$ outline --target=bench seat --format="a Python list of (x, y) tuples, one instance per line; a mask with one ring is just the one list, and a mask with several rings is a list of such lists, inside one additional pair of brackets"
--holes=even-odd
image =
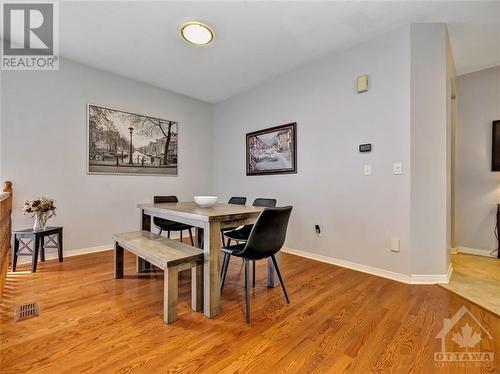
[(196, 311), (202, 310), (203, 306), (203, 251), (199, 249), (177, 241), (166, 238), (148, 231), (133, 231), (113, 235), (113, 239), (115, 243), (115, 278), (120, 279), (124, 276), (123, 256), (124, 248), (137, 256), (151, 263), (164, 271), (164, 319), (166, 323), (173, 323), (176, 319), (176, 315), (178, 288), (178, 272), (187, 269), (191, 269), (192, 280), (191, 284), (192, 294), (192, 309)]

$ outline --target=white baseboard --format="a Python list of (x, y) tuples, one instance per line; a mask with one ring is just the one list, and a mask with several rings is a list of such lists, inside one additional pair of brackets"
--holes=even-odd
[(411, 275), (411, 284), (446, 284), (450, 281), (453, 270), (451, 263), (450, 263), (446, 274), (442, 275)]
[(453, 272), (453, 268), (451, 262), (450, 262), (447, 273), (446, 278), (446, 282), (443, 282), (447, 284), (451, 279), (452, 274)]
[[(108, 250), (112, 250), (114, 248), (114, 244), (110, 244), (106, 245), (83, 248), (79, 249), (65, 250), (63, 254), (64, 258), (69, 257), (100, 252)], [(46, 260), (58, 259), (57, 250), (51, 248), (46, 250), (45, 257)], [(19, 256), (17, 264), (24, 264), (32, 262), (32, 256)], [(180, 239), (180, 233), (171, 233), (171, 239)], [(189, 235), (183, 235), (183, 238), (189, 238)]]
[(369, 266), (355, 263), (348, 261), (317, 254), (301, 250), (290, 248), (282, 248), (283, 252), (318, 261), (335, 265), (370, 274), (405, 283), (410, 284), (427, 284), (448, 283), (451, 276), (452, 270), (451, 263), (446, 274), (440, 275), (407, 275)]
[(394, 280), (405, 283), (410, 283), (410, 277), (406, 275), (390, 271), (369, 266), (355, 263), (344, 260), (339, 259), (321, 255), (301, 250), (289, 248), (283, 248), (282, 251), (288, 253), (314, 260), (335, 265), (370, 274), (375, 275)]
[(480, 249), (465, 247), (457, 246), (456, 249), (457, 252), (460, 253), (476, 255), (496, 258), (496, 254), (489, 254), (493, 251), (490, 250)]
[[(318, 261), (331, 264), (374, 275), (409, 284), (426, 284), (449, 283), (453, 269), (451, 263), (446, 274), (440, 275), (407, 275), (369, 266), (355, 263), (348, 261), (317, 254), (301, 250), (290, 248), (282, 248), (283, 252)], [(113, 249), (113, 244), (109, 244), (95, 247), (69, 250), (64, 252), (64, 257), (68, 257), (99, 252)], [(18, 258), (18, 264), (31, 263), (31, 257), (27, 256), (23, 256)], [(57, 259), (57, 252), (48, 252), (46, 255), (46, 260)], [(175, 234), (170, 237), (174, 239), (179, 239), (179, 234)], [(183, 235), (183, 238), (190, 237)]]

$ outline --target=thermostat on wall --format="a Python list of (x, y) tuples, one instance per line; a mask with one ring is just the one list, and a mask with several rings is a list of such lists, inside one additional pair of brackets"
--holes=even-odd
[(372, 150), (372, 145), (370, 144), (362, 144), (360, 145), (359, 146), (359, 152), (371, 152)]

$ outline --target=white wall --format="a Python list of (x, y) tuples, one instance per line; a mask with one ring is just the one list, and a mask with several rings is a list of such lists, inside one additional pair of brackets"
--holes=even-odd
[(500, 203), (500, 172), (491, 172), (492, 126), (492, 120), (500, 120), (500, 66), (493, 68), (461, 76), (457, 80), (457, 96), (458, 116), (456, 132), (455, 192), (455, 218), (456, 246), (483, 250), (487, 252), (494, 250), (497, 246), (494, 230), (496, 219), (496, 204)]
[[(294, 205), (286, 246), (335, 258), (409, 275), (410, 109), (410, 27), (406, 26), (344, 52), (329, 55), (316, 62), (283, 75), (252, 90), (217, 105), (214, 114), (214, 190), (225, 199), (232, 195), (248, 196), (252, 200), (256, 197), (276, 197), (280, 205)], [(298, 156), (298, 173), (290, 175), (245, 176), (245, 133), (289, 122), (297, 122)], [(358, 95), (355, 90), (355, 77), (365, 73), (369, 75), (370, 91)], [(401, 238), (401, 253), (390, 252), (390, 237)], [(357, 151), (360, 143), (373, 143), (373, 152), (364, 155)], [(403, 176), (392, 175), (392, 162), (403, 162)], [(364, 164), (372, 164), (372, 176), (363, 176)], [(320, 224), (324, 235), (318, 238), (314, 232), (314, 224)]]
[[(64, 225), (65, 246), (67, 250), (111, 244), (111, 233), (139, 228), (139, 214), (136, 203), (151, 201), (154, 194), (176, 194), (181, 199), (191, 199), (194, 194), (205, 193), (210, 189), (212, 150), (211, 136), (212, 106), (205, 103), (81, 65), (67, 60), (62, 60), (59, 71), (45, 72), (3, 71), (1, 91), (2, 101), (0, 159), (3, 180), (11, 180), (14, 184), (14, 204), (13, 227), (17, 229), (32, 226), (32, 219), (19, 213), (25, 200), (44, 194), (56, 198), (57, 216), (49, 221), (51, 225)], [(179, 157), (178, 177), (86, 175), (86, 118), (87, 102), (179, 121)]]

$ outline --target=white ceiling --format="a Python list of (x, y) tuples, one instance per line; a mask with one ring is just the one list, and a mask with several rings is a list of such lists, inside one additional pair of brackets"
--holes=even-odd
[[(330, 51), (344, 49), (376, 35), (411, 22), (447, 22), (458, 73), (465, 73), (500, 64), (500, 1), (486, 2), (477, 1), (463, 2), (410, 1), (388, 2), (375, 1), (325, 2), (154, 2), (147, 1), (114, 2), (81, 1), (60, 3), (60, 55), (86, 64), (209, 102), (218, 102), (258, 84), (271, 77), (310, 61)], [(181, 41), (178, 32), (179, 25), (188, 20), (200, 20), (212, 26), (216, 33), (215, 43), (207, 47), (196, 47)]]

